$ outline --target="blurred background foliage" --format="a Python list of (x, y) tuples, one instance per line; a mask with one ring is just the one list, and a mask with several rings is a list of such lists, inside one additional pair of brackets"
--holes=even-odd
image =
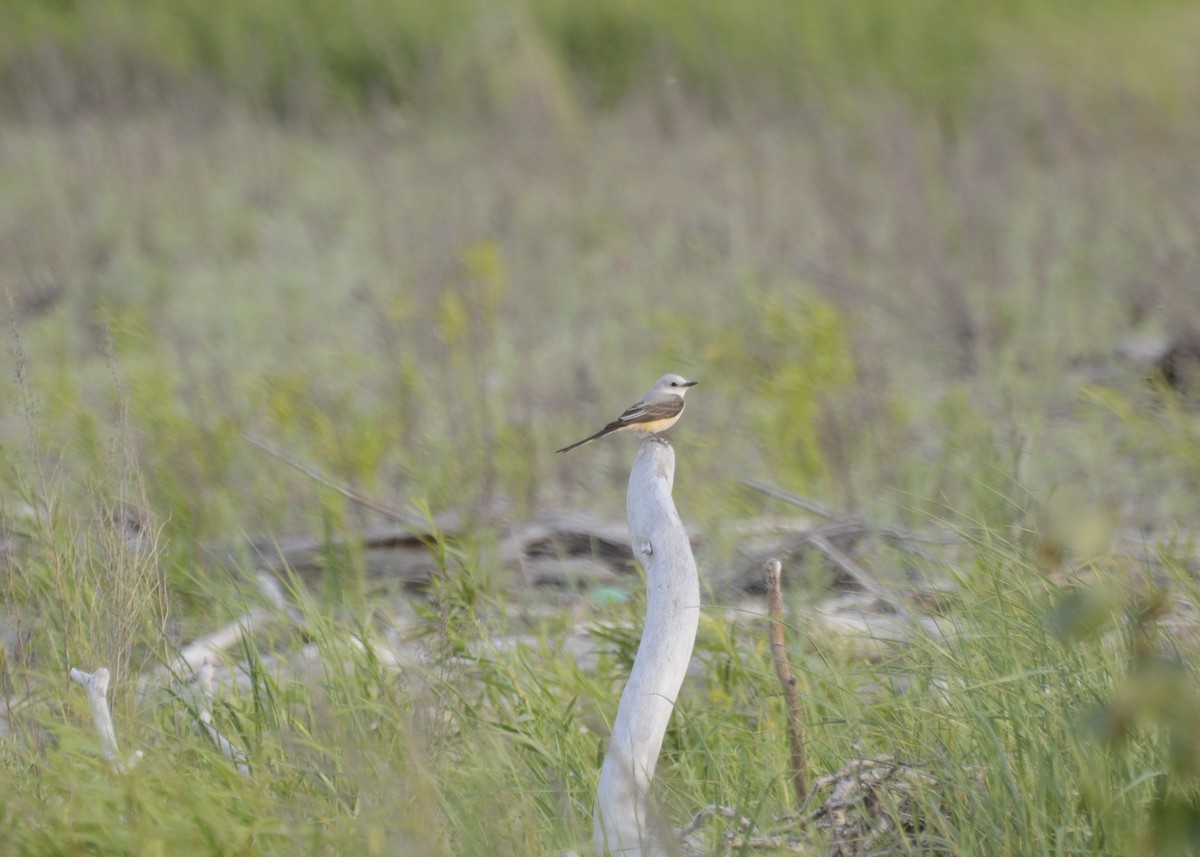
[[(121, 406), (153, 499), (176, 536), (207, 539), (232, 528), (306, 527), (308, 511), (289, 502), (305, 479), (263, 470), (240, 436), (270, 437), (363, 491), (479, 510), (508, 505), (525, 513), (569, 497), (604, 507), (620, 496), (619, 443), (559, 462), (546, 454), (623, 405), (667, 368), (701, 378), (687, 438), (706, 454), (693, 510), (708, 519), (747, 500), (730, 485), (756, 469), (851, 506), (875, 502), (882, 484), (916, 511), (956, 509), (1006, 523), (1064, 482), (1094, 493), (1095, 462), (1124, 455), (1175, 413), (1141, 415), (1140, 387), (1112, 387), (1112, 356), (1130, 337), (1165, 337), (1200, 310), (1195, 247), (1200, 17), (1196, 3), (1057, 0), (854, 2), (563, 0), (313, 3), (8, 0), (0, 41), (0, 108), (4, 113), (0, 278), (26, 345), (4, 356), (27, 364), (48, 447), (93, 463)], [(1184, 481), (1149, 499), (1160, 459), (1144, 456), (1117, 519), (1142, 523), (1187, 506)], [(1193, 469), (1190, 443), (1171, 446)], [(1087, 379), (1105, 383), (1078, 397)]]
[(1187, 0), (1004, 0), (967, 4), (938, 0), (865, 0), (861, 2), (758, 0), (733, 5), (715, 0), (594, 0), (506, 0), (496, 3), (450, 0), (433, 4), (408, 0), (355, 0), (339, 4), (274, 0), (157, 3), (152, 0), (7, 0), (0, 44), (0, 87), (12, 102), (34, 109), (119, 100), (151, 101), (180, 86), (204, 84), (281, 116), (307, 115), (324, 109), (399, 104), (441, 113), (448, 106), (505, 110), (514, 84), (532, 85), (555, 99), (566, 98), (590, 108), (616, 105), (654, 80), (675, 75), (690, 91), (719, 106), (764, 87), (794, 96), (816, 94), (835, 104), (865, 88), (885, 88), (948, 119), (961, 118), (1003, 77), (1033, 65), (1045, 65), (1065, 88), (1085, 90), (1117, 107), (1131, 97), (1160, 109), (1186, 110), (1191, 104), (1189, 78), (1199, 70), (1192, 46), (1198, 12)]
[[(990, 2), (603, 0), (255, 2), (8, 0), (0, 36), (0, 108), (5, 112), (0, 278), (25, 337), (28, 378), (43, 398), (50, 447), (93, 460), (121, 398), (110, 382), (126, 378), (126, 415), (156, 503), (179, 536), (218, 535), (234, 525), (301, 527), (284, 490), (255, 478), (242, 433), (272, 437), (362, 490), (480, 509), (510, 502), (525, 512), (583, 492), (607, 504), (620, 482), (617, 454), (602, 448), (563, 463), (545, 456), (673, 368), (702, 379), (689, 438), (728, 454), (708, 457), (694, 508), (708, 518), (733, 501), (736, 473), (767, 469), (795, 486), (857, 506), (886, 485), (920, 509), (970, 508), (989, 521), (1005, 520), (1061, 483), (1089, 482), (1093, 462), (1137, 442), (1139, 399), (1109, 385), (1078, 398), (1079, 382), (1112, 375), (1107, 361), (1128, 337), (1168, 335), (1198, 307), (1194, 144), (1200, 136), (1200, 8), (1178, 0), (997, 0)], [(1178, 493), (1127, 502), (1145, 521), (1183, 503), (1184, 484)]]

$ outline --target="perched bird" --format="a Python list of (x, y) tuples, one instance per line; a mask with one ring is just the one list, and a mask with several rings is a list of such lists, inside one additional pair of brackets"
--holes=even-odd
[(688, 381), (676, 374), (669, 373), (661, 377), (640, 401), (629, 407), (616, 419), (595, 434), (556, 451), (563, 453), (615, 432), (630, 430), (635, 430), (650, 434), (657, 434), (668, 429), (676, 423), (684, 410), (684, 397), (687, 391), (697, 381)]

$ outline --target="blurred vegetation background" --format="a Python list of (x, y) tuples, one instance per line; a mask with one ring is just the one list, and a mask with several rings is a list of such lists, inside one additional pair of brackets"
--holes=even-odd
[[(991, 818), (1012, 853), (1119, 853), (1193, 823), (1194, 736), (1176, 706), (1162, 729), (1110, 758), (1071, 728), (1079, 697), (1110, 701), (1115, 741), (1138, 716), (1121, 652), (1063, 610), (1061, 637), (1093, 648), (1059, 653), (1036, 584), (1048, 567), (1103, 552), (1116, 533), (1168, 534), (1200, 517), (1200, 427), (1189, 395), (1164, 390), (1147, 357), (1200, 321), (1200, 3), (1177, 0), (745, 0), (345, 0), (4, 0), (0, 39), (0, 373), (0, 526), (38, 546), (39, 572), (9, 564), (6, 598), (22, 626), (41, 627), (23, 680), (61, 662), (132, 668), (235, 610), (250, 568), (202, 571), (202, 548), (258, 536), (356, 534), (379, 519), (246, 441), (260, 438), (341, 484), (392, 505), (457, 515), (469, 537), (450, 552), (471, 573), (451, 600), (494, 603), (504, 574), (493, 558), (504, 525), (550, 509), (585, 510), (620, 519), (632, 440), (618, 437), (559, 458), (552, 451), (595, 430), (668, 370), (700, 380), (673, 439), (679, 452), (677, 499), (685, 520), (705, 533), (709, 567), (737, 561), (737, 524), (779, 510), (740, 481), (758, 478), (877, 520), (919, 525), (935, 517), (993, 548), (973, 585), (1034, 606), (994, 632), (1004, 647), (923, 652), (971, 688), (962, 749), (945, 733), (945, 774), (973, 794), (965, 757), (1022, 751), (1020, 730), (990, 743), (992, 688), (1014, 682), (1013, 717), (1052, 716), (1081, 764), (1025, 769), (1047, 798), (1022, 824)], [(588, 787), (550, 782), (505, 828), (509, 850), (490, 840), (492, 772), (592, 771), (594, 736), (521, 733), (536, 760), (481, 726), (463, 792), (439, 790), (464, 755), (411, 756), (407, 720), (381, 739), (372, 723), (396, 689), (347, 672), (346, 698), (363, 692), (362, 731), (336, 732), (313, 756), (386, 740), (396, 766), (366, 779), (386, 791), (403, 769), (410, 834), (437, 810), (461, 839), (437, 853), (530, 853), (567, 845), (586, 823)], [(680, 813), (715, 780), (777, 802), (771, 763), (745, 754), (759, 726), (728, 736), (717, 703), (770, 675), (742, 662), (732, 630), (711, 627), (707, 645), (726, 678), (668, 747), (705, 746), (701, 776), (679, 748)], [(833, 768), (864, 733), (884, 749), (942, 698), (937, 684), (878, 709), (838, 685), (840, 664), (812, 657), (812, 693), (846, 729), (816, 752)], [(552, 694), (518, 663), (488, 686), (489, 702), (532, 730), (545, 728), (560, 697), (608, 693), (560, 664)], [(156, 538), (153, 561), (124, 559), (112, 523), (129, 509)], [(1102, 601), (1100, 625), (1142, 635), (1141, 599)], [(1171, 740), (1184, 747), (1168, 789), (1138, 766)], [(337, 819), (347, 800), (343, 772), (304, 798)], [(261, 780), (240, 798), (279, 823), (279, 784)], [(282, 828), (252, 834), (254, 812), (215, 837), (288, 843)], [(380, 854), (373, 832), (328, 822), (343, 846)], [(1152, 806), (1165, 820), (1160, 828), (1089, 820)], [(1015, 679), (1027, 673), (1057, 680), (1053, 705)], [(243, 728), (267, 734), (280, 713), (263, 704)], [(1094, 803), (1070, 804), (1077, 777), (1098, 781)], [(128, 587), (101, 598), (114, 561)], [(562, 798), (577, 815), (546, 835)], [(996, 807), (1024, 790), (1015, 779), (992, 795)], [(970, 619), (1009, 621), (988, 601)], [(28, 854), (46, 844), (28, 828)], [(388, 826), (386, 802), (369, 823)]]
[(788, 3), (756, 0), (733, 7), (717, 2), (606, 0), (585, 4), (562, 0), (485, 3), (451, 0), (434, 5), (406, 0), (357, 0), (336, 6), (318, 3), (113, 0), (9, 1), (2, 50), (5, 93), (27, 109), (153, 103), (172, 90), (203, 85), (282, 117), (309, 116), (322, 109), (419, 106), (432, 113), (469, 109), (506, 110), (519, 87), (557, 101), (556, 109), (613, 107), (669, 76), (710, 105), (725, 104), (761, 88), (790, 97), (819, 96), (837, 103), (865, 88), (887, 90), (925, 109), (958, 117), (973, 111), (982, 96), (1021, 68), (1043, 66), (1064, 88), (1087, 89), (1104, 100), (1134, 97), (1184, 111), (1192, 105), (1187, 79), (1197, 63), (1188, 38), (1195, 23), (1195, 4), (1178, 0), (1046, 0), (1005, 0), (965, 5), (940, 0)]
[[(270, 468), (240, 435), (267, 437), (373, 493), (462, 509), (498, 502), (524, 513), (564, 499), (588, 504), (598, 483), (620, 486), (619, 443), (560, 462), (547, 454), (638, 395), (662, 370), (679, 370), (705, 381), (681, 438), (694, 446), (696, 513), (710, 519), (728, 509), (734, 479), (769, 468), (799, 488), (856, 507), (890, 488), (904, 505), (996, 503), (975, 453), (1011, 481), (1021, 460), (1035, 491), (1087, 477), (1114, 448), (1104, 417), (1067, 425), (1057, 417), (1080, 407), (1079, 381), (1131, 336), (1165, 336), (1198, 308), (1196, 276), (1197, 4), (1181, 2), (752, 2), (408, 2), (290, 3), (9, 2), (0, 42), (0, 103), (4, 110), (0, 274), (21, 354), (39, 401), (49, 449), (95, 461), (120, 407), (151, 480), (152, 506), (185, 538), (312, 526), (302, 475)], [(1152, 520), (1174, 495), (1135, 498), (1127, 512)], [(973, 465), (954, 475), (960, 449)]]

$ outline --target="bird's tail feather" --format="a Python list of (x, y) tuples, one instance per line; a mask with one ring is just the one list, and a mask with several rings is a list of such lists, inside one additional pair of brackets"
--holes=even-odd
[(564, 453), (591, 442), (613, 431), (611, 427), (607, 427), (592, 435), (556, 451), (556, 453)]

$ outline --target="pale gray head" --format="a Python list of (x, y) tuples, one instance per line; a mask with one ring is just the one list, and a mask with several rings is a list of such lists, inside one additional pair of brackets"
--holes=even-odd
[(690, 387), (699, 382), (689, 381), (677, 374), (669, 373), (659, 378), (646, 396), (647, 399), (654, 398), (659, 398), (670, 395), (676, 395), (682, 398)]

